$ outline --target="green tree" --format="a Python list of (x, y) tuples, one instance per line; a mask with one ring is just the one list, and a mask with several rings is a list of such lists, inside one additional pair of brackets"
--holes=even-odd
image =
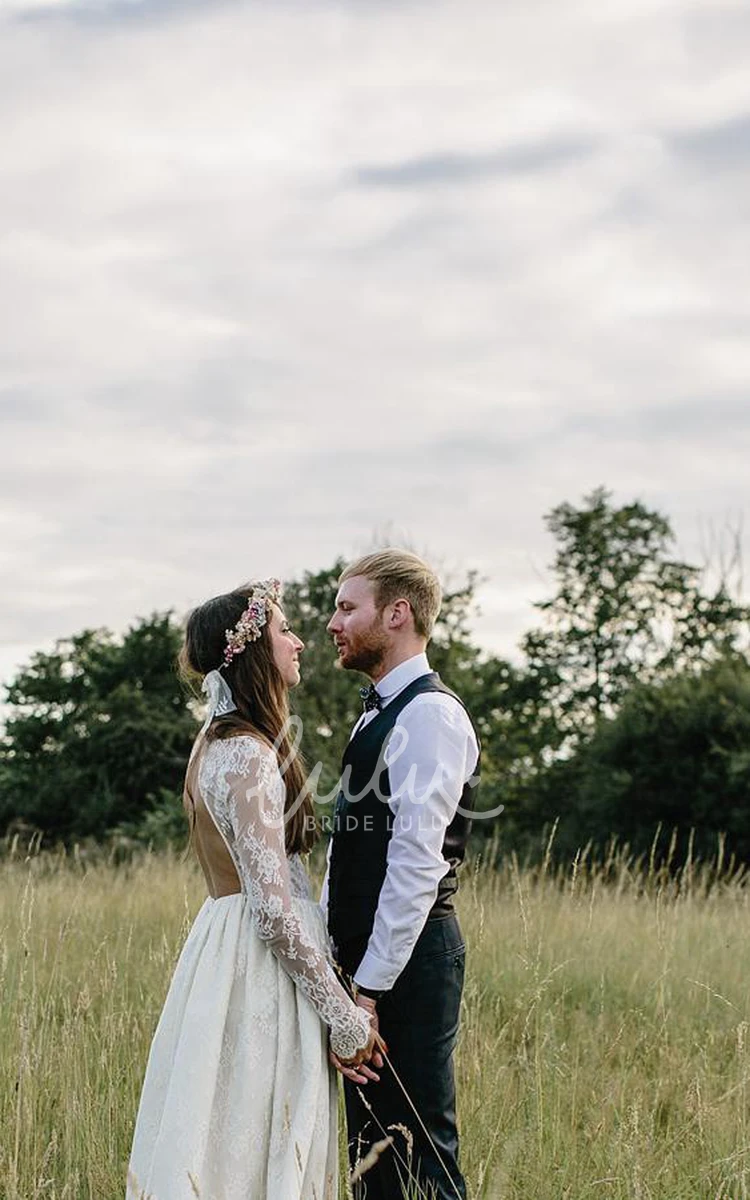
[[(442, 611), (429, 650), (431, 664), (441, 677), (466, 703), (482, 743), (481, 778), (475, 833), (491, 837), (498, 833), (503, 844), (510, 847), (517, 835), (516, 816), (536, 771), (539, 754), (551, 734), (539, 702), (537, 682), (524, 668), (483, 650), (472, 639), (471, 624), (478, 611), (476, 596), (479, 578), (476, 572), (469, 572), (462, 584), (445, 592)], [(498, 821), (482, 819), (481, 814), (495, 811), (501, 804), (503, 809)]]
[(52, 840), (101, 835), (117, 825), (132, 825), (180, 793), (185, 764), (196, 725), (176, 674), (175, 659), (182, 635), (168, 612), (136, 622), (119, 640), (105, 630), (90, 630), (58, 643), (52, 653), (38, 653), (5, 691), (11, 711), (0, 745), (0, 829), (17, 820), (45, 832)]
[(600, 849), (614, 836), (638, 854), (647, 854), (657, 838), (657, 857), (665, 857), (674, 835), (673, 863), (683, 862), (690, 845), (696, 859), (715, 855), (720, 834), (726, 835), (726, 849), (744, 863), (750, 861), (750, 667), (743, 657), (733, 654), (697, 672), (685, 672), (660, 682), (633, 687), (615, 717), (601, 720), (592, 738), (569, 759), (554, 764), (539, 787), (540, 815), (559, 822), (556, 838), (558, 852), (569, 856), (590, 841)]
[(735, 649), (748, 617), (748, 609), (732, 599), (723, 585), (711, 594), (704, 594), (698, 569), (671, 556), (674, 537), (668, 519), (638, 502), (616, 507), (607, 491), (601, 487), (589, 495), (579, 509), (565, 502), (549, 512), (545, 522), (558, 543), (554, 566), (558, 589), (552, 598), (536, 605), (544, 616), (544, 626), (529, 633), (523, 641), (530, 677), (536, 681), (539, 705), (556, 727), (550, 744), (553, 748), (579, 736), (589, 734), (599, 719), (614, 712), (630, 687), (710, 662)]

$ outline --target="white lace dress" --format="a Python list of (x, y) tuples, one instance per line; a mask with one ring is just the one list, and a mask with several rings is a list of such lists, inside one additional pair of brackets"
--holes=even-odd
[(348, 1057), (368, 1041), (367, 1015), (351, 1003), (329, 964), (326, 928), (300, 859), (285, 853), (283, 815), (284, 786), (273, 752), (257, 740), (246, 736), (208, 743), (197, 773), (199, 793), (226, 845), (240, 882), (242, 892), (204, 901), (182, 950), (153, 1040), (137, 1118), (128, 1179), (127, 1200), (332, 1200), (337, 1194), (337, 1096), (335, 1076), (327, 1061), (328, 1034), (335, 1052)]

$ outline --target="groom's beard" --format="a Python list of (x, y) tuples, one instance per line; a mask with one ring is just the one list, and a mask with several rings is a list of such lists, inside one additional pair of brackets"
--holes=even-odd
[(356, 670), (368, 675), (381, 666), (389, 648), (387, 636), (374, 623), (371, 627), (349, 642), (343, 655), (339, 655), (339, 664), (343, 669)]

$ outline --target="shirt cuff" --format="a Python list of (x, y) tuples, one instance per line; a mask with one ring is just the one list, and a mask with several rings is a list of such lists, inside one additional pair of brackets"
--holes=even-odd
[(389, 991), (393, 986), (400, 973), (400, 969), (394, 969), (394, 964), (385, 962), (368, 949), (353, 976), (354, 983), (362, 987), (382, 992)]

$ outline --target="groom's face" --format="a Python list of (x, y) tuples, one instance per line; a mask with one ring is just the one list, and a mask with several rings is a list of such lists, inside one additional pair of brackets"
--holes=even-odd
[(338, 662), (341, 667), (360, 671), (367, 675), (381, 664), (389, 648), (390, 643), (385, 627), (383, 610), (377, 608), (373, 584), (363, 576), (354, 576), (342, 582), (336, 597), (336, 611), (326, 627), (333, 637), (338, 653)]

